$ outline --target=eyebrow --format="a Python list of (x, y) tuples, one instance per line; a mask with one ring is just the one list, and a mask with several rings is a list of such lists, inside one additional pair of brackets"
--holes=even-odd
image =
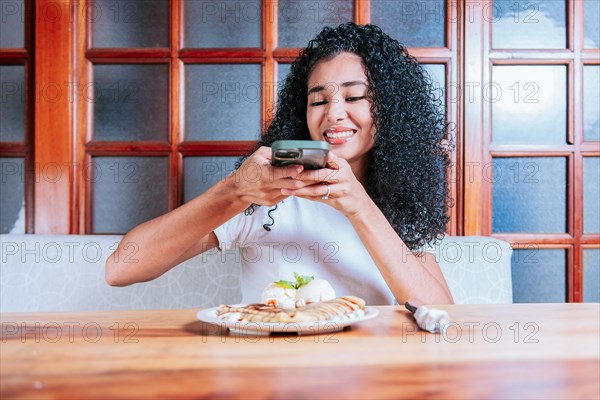
[[(349, 87), (358, 85), (362, 85), (367, 86), (365, 82), (360, 80), (356, 80), (358, 81), (351, 81), (345, 82), (340, 85), (342, 87)], [(309, 95), (312, 93), (319, 92), (325, 90), (326, 86), (334, 83), (329, 83), (326, 85), (318, 85), (313, 87), (308, 91), (307, 95)]]

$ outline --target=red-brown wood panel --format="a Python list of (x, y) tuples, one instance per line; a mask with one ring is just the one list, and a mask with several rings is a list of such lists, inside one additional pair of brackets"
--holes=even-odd
[[(85, 144), (92, 139), (90, 134), (91, 118), (90, 108), (91, 103), (78, 96), (74, 105), (74, 110), (76, 129), (74, 158), (77, 172), (73, 187), (75, 202), (73, 213), (74, 217), (72, 229), (74, 233), (87, 233), (86, 227), (88, 211), (87, 207), (89, 194), (88, 190), (90, 182), (86, 177), (85, 171), (90, 162), (85, 152)], [(75, 55), (75, 62), (77, 66), (75, 72), (77, 81), (79, 85), (85, 87), (93, 82), (92, 78), (91, 63), (86, 59), (88, 22), (88, 18), (77, 18), (73, 33), (74, 37)], [(86, 15), (87, 10), (87, 6), (86, 2), (79, 2), (76, 5), (76, 15)]]
[(172, 1), (170, 11), (171, 15), (170, 28), (171, 26), (170, 38), (170, 56), (171, 68), (169, 101), (170, 141), (170, 154), (171, 154), (169, 166), (169, 209), (174, 209), (182, 202), (183, 196), (183, 182), (180, 165), (181, 157), (178, 156), (177, 147), (182, 138), (180, 137), (183, 131), (183, 120), (182, 115), (184, 94), (185, 94), (183, 85), (184, 79), (183, 63), (179, 59), (179, 50), (184, 39), (183, 34), (184, 31), (183, 26), (184, 21), (182, 12), (183, 4), (178, 1)]
[(465, 88), (465, 82), (481, 84), (488, 75), (488, 64), (484, 60), (484, 53), (489, 51), (489, 45), (485, 39), (489, 34), (489, 28), (485, 22), (481, 13), (474, 11), (475, 4), (467, 3), (463, 14), (464, 28), (464, 81), (461, 82), (462, 104), (464, 118), (463, 171), (462, 177), (463, 189), (463, 234), (468, 235), (485, 235), (484, 228), (487, 205), (484, 201), (485, 195), (484, 181), (480, 172), (487, 159), (484, 155), (485, 148), (484, 135), (484, 105), (481, 96), (474, 96), (467, 101), (464, 100)]
[[(35, 132), (35, 164), (43, 167), (36, 171), (34, 202), (35, 212), (35, 233), (72, 233), (71, 219), (75, 201), (72, 195), (73, 180), (72, 159), (74, 139), (74, 127), (72, 107), (68, 94), (69, 83), (74, 82), (74, 51), (72, 31), (75, 13), (73, 3), (67, 2), (58, 3), (51, 0), (39, 0), (35, 2), (38, 11), (50, 6), (61, 11), (58, 18), (46, 18), (43, 14), (35, 20), (35, 81), (37, 86), (48, 89), (61, 90), (60, 94), (51, 100), (47, 98), (36, 99), (35, 122), (34, 128)], [(61, 179), (47, 179), (40, 173), (45, 165), (58, 165), (61, 175)]]
[(358, 24), (364, 25), (371, 21), (371, 0), (354, 0), (354, 21)]

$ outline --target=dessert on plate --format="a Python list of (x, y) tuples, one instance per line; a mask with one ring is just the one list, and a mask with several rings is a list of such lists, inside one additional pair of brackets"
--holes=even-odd
[(300, 308), (308, 304), (336, 299), (336, 295), (334, 290), (327, 280), (319, 279), (315, 279), (311, 276), (301, 276), (294, 272), (295, 278), (295, 282), (284, 280), (270, 283), (263, 291), (261, 298), (261, 302), (265, 304), (281, 308), (288, 309)]
[(344, 296), (337, 298), (334, 290), (327, 281), (309, 276), (301, 276), (295, 273), (295, 282), (282, 280), (270, 283), (264, 290), (261, 297), (261, 303), (250, 304), (246, 306), (237, 306), (221, 305), (217, 311), (217, 317), (226, 321), (291, 323), (298, 322), (336, 321), (354, 319), (364, 316), (365, 300), (355, 296)]
[(292, 309), (286, 309), (260, 303), (243, 306), (233, 306), (221, 305), (217, 311), (217, 317), (223, 320), (245, 322), (268, 322), (283, 323), (306, 322), (331, 321), (339, 321), (358, 318), (364, 316), (365, 301), (355, 296), (342, 296), (342, 297), (322, 302), (314, 303), (298, 308)]

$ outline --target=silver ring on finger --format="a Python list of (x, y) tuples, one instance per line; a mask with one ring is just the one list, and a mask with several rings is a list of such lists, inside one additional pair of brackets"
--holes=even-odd
[(322, 197), (323, 200), (328, 200), (329, 198), (330, 192), (331, 194), (331, 189), (329, 184), (325, 182), (324, 185), (326, 186), (327, 190), (325, 194)]

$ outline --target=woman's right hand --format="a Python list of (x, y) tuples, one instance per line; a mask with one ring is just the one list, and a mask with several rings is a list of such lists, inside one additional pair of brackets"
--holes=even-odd
[(242, 165), (226, 179), (233, 179), (238, 195), (243, 201), (265, 206), (272, 206), (277, 204), (289, 196), (281, 194), (281, 189), (299, 189), (307, 185), (307, 184), (297, 179), (304, 168), (302, 165), (293, 165), (285, 167), (275, 167), (271, 166), (271, 147), (262, 146), (246, 159)]

